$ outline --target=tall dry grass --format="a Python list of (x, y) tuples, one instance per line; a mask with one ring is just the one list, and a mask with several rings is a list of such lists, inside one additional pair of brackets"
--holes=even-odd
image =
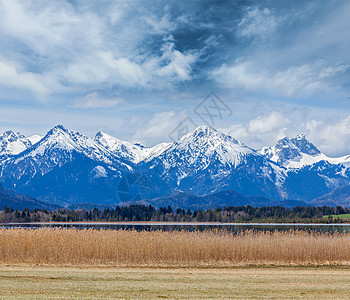
[(52, 228), (30, 229), (4, 229), (0, 230), (0, 264), (19, 264), (88, 265), (125, 265), (134, 266), (147, 265), (151, 266), (162, 265), (190, 266), (207, 265), (217, 266), (228, 265), (266, 265), (270, 264), (285, 265), (312, 265), (339, 264), (346, 265), (350, 264), (350, 233), (323, 233), (299, 231), (281, 232), (261, 232), (247, 231), (237, 235), (232, 233), (220, 231), (193, 232), (183, 231), (178, 232), (121, 230), (72, 229)]

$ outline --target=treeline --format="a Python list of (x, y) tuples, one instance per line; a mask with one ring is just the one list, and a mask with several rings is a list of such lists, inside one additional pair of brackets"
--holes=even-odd
[(205, 210), (190, 210), (178, 209), (174, 210), (170, 206), (157, 209), (152, 206), (138, 205), (122, 206), (118, 206), (114, 209), (107, 208), (103, 210), (95, 208), (91, 210), (81, 209), (72, 210), (62, 209), (53, 211), (37, 209), (31, 210), (27, 209), (19, 210), (15, 210), (5, 206), (0, 213), (0, 223), (19, 222), (66, 222), (89, 221), (151, 221), (174, 222), (279, 222), (295, 223), (299, 222), (316, 223), (335, 223), (346, 222), (343, 220), (329, 215), (350, 214), (350, 209), (342, 207), (295, 207), (292, 209), (279, 206), (269, 207), (258, 207), (246, 206), (218, 208)]

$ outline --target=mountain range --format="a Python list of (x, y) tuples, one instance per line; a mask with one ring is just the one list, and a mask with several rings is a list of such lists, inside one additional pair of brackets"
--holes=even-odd
[(188, 207), (214, 207), (218, 205), (234, 205), (239, 197), (246, 204), (257, 202), (261, 205), (272, 205), (278, 203), (309, 203), (313, 205), (348, 205), (350, 192), (350, 155), (337, 158), (328, 157), (302, 135), (292, 138), (285, 137), (271, 147), (265, 147), (258, 150), (250, 148), (232, 137), (209, 127), (201, 126), (172, 143), (161, 143), (153, 147), (147, 147), (140, 143), (131, 144), (99, 131), (93, 139), (59, 125), (50, 130), (45, 136), (27, 136), (9, 131), (0, 136), (0, 182), (5, 188), (34, 197), (41, 203), (66, 207), (83, 203), (90, 203), (98, 205), (111, 205), (143, 201), (159, 206), (169, 203), (180, 203), (169, 199), (187, 198), (182, 204)]

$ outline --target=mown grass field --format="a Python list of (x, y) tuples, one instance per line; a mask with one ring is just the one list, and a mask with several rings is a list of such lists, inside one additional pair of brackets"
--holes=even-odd
[(300, 298), (311, 299), (348, 299), (348, 288), (350, 284), (350, 269), (342, 267), (260, 267), (214, 268), (114, 268), (43, 267), (23, 266), (1, 266), (0, 271), (0, 294), (2, 298), (11, 299), (296, 299)]
[[(350, 214), (340, 214), (336, 215), (331, 215), (332, 218), (346, 219), (350, 219)], [(328, 218), (329, 216), (330, 215), (327, 215), (323, 216), (323, 218)]]

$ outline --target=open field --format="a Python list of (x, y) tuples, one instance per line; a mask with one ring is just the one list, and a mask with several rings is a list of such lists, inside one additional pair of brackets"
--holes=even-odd
[(347, 299), (350, 282), (350, 269), (342, 267), (322, 267), (318, 268), (310, 267), (270, 267), (250, 268), (246, 267), (236, 268), (111, 268), (43, 267), (18, 266), (20, 267), (0, 267), (0, 295), (7, 299), (56, 299), (60, 298), (93, 299), (208, 299), (291, 299), (301, 298), (312, 299)]
[[(336, 215), (331, 215), (331, 217), (337, 219), (335, 218), (344, 219), (350, 219), (350, 214), (340, 214)], [(323, 216), (323, 218), (328, 218), (329, 216), (330, 215), (327, 215)]]
[(236, 234), (223, 231), (208, 231), (200, 232), (178, 231), (151, 231), (117, 230), (44, 228), (36, 229), (2, 229), (0, 231), (0, 264), (21, 264), (95, 266), (177, 266), (181, 267), (198, 266), (212, 266), (273, 265), (350, 265), (350, 233), (328, 233), (299, 231), (279, 232), (261, 232), (247, 231)]

